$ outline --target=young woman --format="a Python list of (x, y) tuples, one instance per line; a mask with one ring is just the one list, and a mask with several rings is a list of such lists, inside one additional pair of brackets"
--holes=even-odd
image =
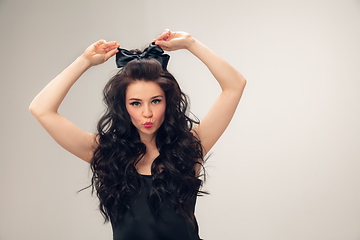
[[(185, 240), (199, 239), (197, 223), (194, 214), (196, 197), (200, 192), (202, 181), (199, 177), (203, 159), (227, 127), (236, 109), (246, 83), (244, 77), (224, 60), (189, 34), (182, 32), (173, 32), (166, 30), (144, 52), (124, 50), (115, 42), (98, 41), (87, 48), (84, 53), (45, 87), (35, 98), (30, 106), (30, 111), (48, 132), (62, 147), (90, 164), (93, 171), (92, 186), (96, 191), (100, 201), (100, 210), (106, 221), (111, 220), (114, 239), (160, 239)], [(107, 111), (99, 121), (96, 134), (83, 131), (57, 112), (58, 108), (71, 87), (88, 68), (105, 62), (116, 54), (120, 71), (109, 81), (104, 90), (104, 100), (107, 105)], [(185, 49), (191, 52), (207, 66), (220, 85), (222, 91), (202, 122), (195, 122), (187, 116), (187, 100), (173, 76), (165, 69), (169, 57), (163, 54), (162, 49), (169, 51)]]

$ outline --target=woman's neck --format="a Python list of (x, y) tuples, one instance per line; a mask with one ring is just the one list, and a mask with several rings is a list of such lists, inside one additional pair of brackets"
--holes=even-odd
[(154, 135), (144, 135), (140, 134), (140, 138), (141, 142), (142, 142), (146, 145), (147, 149), (149, 146), (149, 148), (156, 147), (156, 136)]
[(136, 165), (137, 172), (140, 174), (147, 175), (151, 175), (151, 169), (153, 161), (159, 156), (159, 152), (155, 144), (152, 144), (151, 142), (149, 143), (144, 143), (146, 146), (146, 153)]

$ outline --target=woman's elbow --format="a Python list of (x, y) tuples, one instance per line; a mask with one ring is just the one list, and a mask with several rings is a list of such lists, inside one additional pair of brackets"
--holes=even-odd
[(36, 112), (36, 108), (33, 103), (34, 102), (32, 102), (29, 107), (29, 110), (31, 114), (35, 116)]
[(241, 93), (242, 93), (247, 83), (246, 79), (240, 74), (240, 77), (239, 75), (236, 82), (237, 82), (235, 89), (236, 90)]
[(30, 105), (29, 108), (30, 113), (36, 118), (38, 118), (42, 116), (43, 114), (40, 107), (38, 105), (34, 100)]

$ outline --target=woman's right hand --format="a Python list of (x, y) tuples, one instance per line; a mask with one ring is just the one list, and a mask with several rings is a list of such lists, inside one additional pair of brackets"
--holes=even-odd
[(49, 83), (34, 99), (30, 106), (30, 111), (45, 129), (54, 139), (57, 143), (70, 152), (87, 162), (88, 162), (92, 159), (93, 153), (97, 146), (96, 135), (91, 133), (86, 132), (58, 113), (58, 109), (63, 100), (71, 87), (89, 67), (103, 63), (118, 52), (119, 43), (113, 42), (107, 42), (103, 40), (99, 40), (87, 48), (83, 54), (79, 57), (62, 72)]
[(93, 44), (88, 47), (82, 55), (83, 59), (84, 58), (89, 62), (90, 66), (94, 66), (106, 62), (109, 58), (113, 56), (117, 53), (120, 46), (116, 41), (108, 42), (104, 40), (99, 40)]

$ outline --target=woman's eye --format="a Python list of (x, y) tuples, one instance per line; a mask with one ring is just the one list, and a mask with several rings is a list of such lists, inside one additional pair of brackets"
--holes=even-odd
[(157, 104), (161, 102), (162, 101), (158, 99), (154, 99), (152, 102), (153, 104)]
[(140, 103), (138, 102), (133, 102), (129, 104), (132, 105), (136, 107), (140, 106)]

